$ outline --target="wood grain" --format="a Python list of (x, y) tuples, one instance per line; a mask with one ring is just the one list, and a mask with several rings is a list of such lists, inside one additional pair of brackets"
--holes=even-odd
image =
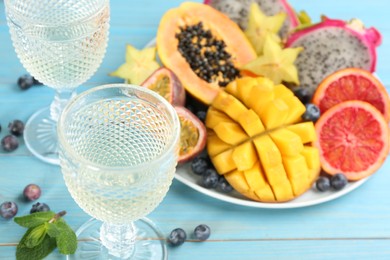
[[(188, 242), (179, 248), (169, 248), (170, 260), (221, 259), (231, 260), (242, 259), (390, 259), (390, 164), (388, 159), (382, 168), (367, 182), (355, 191), (334, 201), (306, 208), (297, 209), (271, 210), (252, 208), (234, 205), (211, 198), (197, 192), (178, 182), (174, 181), (169, 193), (161, 204), (149, 217), (157, 223), (164, 234), (168, 234), (173, 228), (182, 227), (190, 234), (197, 224), (206, 223), (213, 229), (211, 239), (205, 242)], [(76, 204), (71, 198), (64, 184), (59, 167), (46, 164), (33, 157), (22, 142), (20, 149), (12, 153), (0, 152), (0, 201), (13, 200), (19, 203), (19, 215), (27, 214), (32, 204), (20, 201), (21, 190), (29, 183), (37, 183), (43, 188), (43, 195), (39, 201), (49, 204), (54, 211), (67, 210), (66, 220), (75, 230), (89, 218)], [(125, 44), (130, 43), (140, 48), (154, 37), (162, 14), (167, 10), (184, 1), (178, 0), (163, 1), (153, 0), (142, 1), (128, 0), (113, 0), (109, 47), (103, 63), (96, 74), (77, 91), (80, 92), (97, 85), (106, 83), (121, 82), (120, 79), (109, 77), (108, 73), (116, 69), (124, 60)], [(12, 46), (5, 20), (3, 1), (0, 5), (0, 123), (3, 128), (0, 138), (7, 134), (5, 128), (9, 121), (17, 118), (26, 121), (33, 112), (51, 102), (53, 91), (46, 87), (35, 87), (26, 91), (20, 91), (16, 85), (17, 78), (26, 72), (18, 60)], [(296, 10), (306, 9), (316, 22), (321, 14), (327, 14), (329, 17), (347, 19), (358, 17), (369, 26), (375, 26), (382, 32), (384, 40), (382, 45), (378, 50), (378, 60), (377, 73), (386, 86), (390, 86), (390, 44), (387, 40), (390, 35), (390, 17), (388, 13), (390, 2), (386, 0), (360, 1), (345, 0), (311, 1), (289, 0)], [(24, 231), (12, 221), (0, 220), (0, 259), (13, 259), (16, 246)], [(56, 252), (47, 259), (61, 259), (60, 255)]]

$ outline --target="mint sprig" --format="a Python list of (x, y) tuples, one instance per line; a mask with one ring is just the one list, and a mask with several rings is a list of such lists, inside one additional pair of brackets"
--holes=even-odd
[(16, 260), (37, 260), (42, 259), (48, 255), (57, 247), (58, 247), (60, 253), (65, 255), (74, 254), (77, 248), (77, 239), (74, 232), (62, 218), (66, 213), (64, 210), (56, 214), (51, 211), (46, 212), (40, 212), (20, 217), (16, 217), (14, 221), (21, 226), (28, 228), (18, 245), (16, 251)]

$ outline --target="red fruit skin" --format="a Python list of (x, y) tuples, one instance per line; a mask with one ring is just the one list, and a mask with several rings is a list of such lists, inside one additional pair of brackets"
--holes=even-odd
[(183, 155), (179, 155), (178, 162), (178, 164), (184, 164), (198, 155), (203, 151), (206, 145), (206, 141), (207, 133), (206, 128), (202, 121), (201, 121), (189, 110), (182, 106), (176, 106), (174, 107), (178, 115), (187, 119), (191, 121), (198, 130), (199, 134), (199, 136), (197, 144), (193, 148), (191, 152)]
[(299, 30), (292, 34), (287, 40), (285, 46), (289, 47), (297, 40), (303, 36), (312, 32), (323, 28), (336, 27), (343, 28), (351, 33), (361, 40), (368, 48), (370, 52), (370, 56), (372, 57), (372, 61), (371, 65), (370, 72), (374, 72), (376, 68), (376, 59), (377, 61), (376, 48), (382, 43), (382, 37), (380, 33), (376, 28), (372, 27), (362, 30), (364, 31), (359, 31), (350, 27), (347, 22), (342, 20), (332, 19), (322, 16), (323, 21), (319, 23), (306, 28), (301, 30)]
[(186, 96), (185, 90), (177, 76), (169, 69), (164, 67), (162, 67), (158, 69), (141, 84), (141, 86), (145, 87), (150, 88), (151, 85), (155, 84), (159, 77), (162, 74), (168, 77), (169, 77), (172, 92), (170, 94), (170, 100), (167, 100), (174, 106), (184, 106), (185, 102), (185, 94)]

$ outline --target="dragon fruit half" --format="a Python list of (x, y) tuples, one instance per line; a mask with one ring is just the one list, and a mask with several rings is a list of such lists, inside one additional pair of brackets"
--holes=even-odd
[(375, 71), (376, 61), (376, 49), (381, 43), (381, 34), (373, 27), (366, 29), (360, 20), (354, 19), (349, 22), (331, 19), (323, 17), (322, 22), (307, 28), (298, 31), (290, 35), (286, 43), (286, 47), (296, 47), (301, 46), (305, 48), (299, 55), (295, 63), (297, 67), (301, 87), (309, 88), (312, 93), (314, 92), (320, 82), (327, 76), (341, 69), (351, 67), (361, 68), (372, 72)]
[(288, 32), (299, 24), (299, 21), (294, 11), (291, 7), (286, 0), (205, 0), (204, 3), (210, 5), (216, 9), (224, 13), (228, 16), (239, 25), (242, 29), (246, 28), (248, 20), (248, 15), (251, 3), (254, 1), (258, 3), (262, 11), (267, 15), (274, 15), (278, 13), (283, 12), (287, 14), (287, 18), (280, 32), (281, 37), (284, 38), (286, 37)]

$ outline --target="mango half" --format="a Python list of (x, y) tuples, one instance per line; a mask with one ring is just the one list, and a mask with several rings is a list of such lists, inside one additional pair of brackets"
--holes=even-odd
[(216, 96), (207, 113), (206, 120), (206, 126), (208, 130), (207, 149), (213, 164), (219, 174), (224, 176), (236, 191), (253, 200), (264, 202), (283, 202), (291, 200), (306, 192), (317, 178), (320, 171), (319, 151), (311, 145), (316, 138), (313, 122), (302, 122), (301, 116), (305, 111), (305, 107), (288, 88), (281, 84), (274, 85), (272, 81), (263, 77), (254, 78), (244, 77), (232, 82)]

